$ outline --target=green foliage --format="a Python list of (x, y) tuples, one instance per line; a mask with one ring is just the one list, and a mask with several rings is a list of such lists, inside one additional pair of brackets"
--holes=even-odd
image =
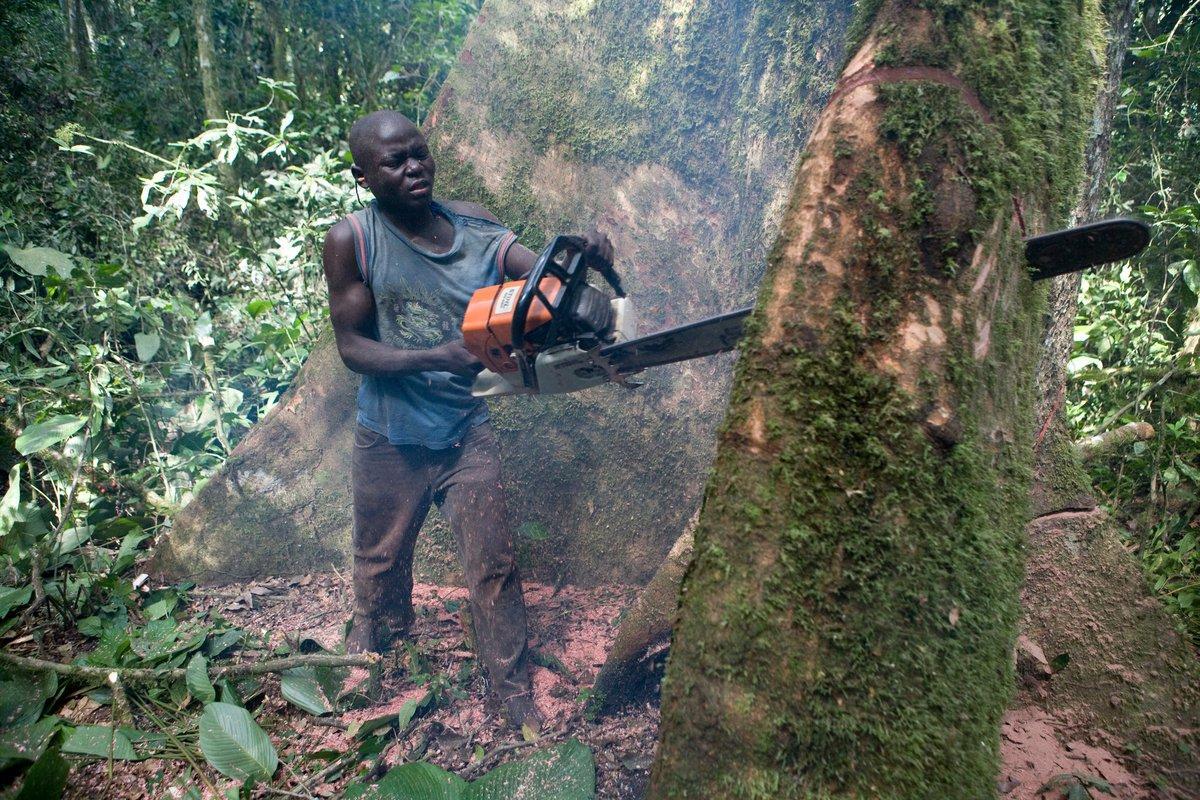
[(1133, 420), (1153, 424), (1156, 437), (1089, 465), (1092, 475), (1114, 513), (1125, 523), (1129, 543), (1138, 549), (1155, 592), (1184, 619), (1194, 641), (1200, 643), (1200, 464), (1200, 394), (1196, 390), (1200, 320), (1200, 201), (1194, 178), (1200, 168), (1200, 150), (1196, 131), (1197, 99), (1190, 89), (1200, 77), (1195, 55), (1200, 49), (1200, 24), (1184, 2), (1143, 5), (1141, 23), (1142, 40), (1133, 45), (1126, 67), (1114, 136), (1113, 173), (1109, 184), (1113, 209), (1143, 215), (1155, 228), (1151, 247), (1135, 260), (1085, 276), (1072, 353), (1069, 413), (1079, 433), (1090, 436)]
[(294, 705), (314, 715), (329, 714), (333, 709), (320, 682), (317, 677), (313, 668), (300, 667), (281, 674), (280, 683), (282, 696)]
[[(52, 713), (64, 699), (56, 684), (0, 672), (0, 765), (27, 774), (21, 796), (61, 796), (69, 758), (183, 758), (215, 795), (203, 758), (225, 774), (265, 781), (275, 769), (275, 749), (240, 704), (253, 705), (265, 691), (261, 679), (209, 678), (209, 668), (237, 647), (253, 652), (260, 643), (213, 614), (198, 616), (189, 608), (187, 585), (149, 589), (136, 576), (145, 546), (291, 384), (327, 314), (319, 254), (325, 229), (355, 205), (344, 140), (350, 122), (370, 107), (393, 106), (419, 120), (426, 116), (478, 4), (470, 0), (356, 3), (211, 0), (218, 75), (227, 109), (244, 109), (204, 123), (191, 3), (89, 4), (84, 46), (68, 39), (62, 5), (44, 0), (23, 0), (0, 7), (0, 194), (0, 282), (5, 304), (0, 340), (0, 633), (30, 632), (39, 648), (68, 639), (79, 663), (108, 668), (187, 669), (187, 679), (161, 685), (87, 687), (94, 701), (112, 705), (112, 725), (72, 727)], [(280, 682), (284, 697), (313, 713), (331, 710), (345, 671), (325, 668), (285, 674)], [(451, 690), (449, 680), (429, 678), (438, 692)], [(122, 726), (131, 713), (146, 732)], [(381, 754), (383, 737), (362, 745)]]
[(507, 800), (511, 798), (534, 797), (544, 800), (591, 800), (595, 793), (595, 765), (591, 750), (576, 740), (572, 739), (564, 743), (540, 750), (523, 760), (502, 765), (475, 781), (468, 783), (455, 775), (427, 762), (407, 764), (391, 769), (379, 783), (371, 785), (357, 784), (348, 788), (345, 795), (348, 800)]
[(104, 726), (78, 726), (68, 736), (62, 747), (62, 752), (93, 756), (106, 759), (110, 757), (122, 760), (135, 760), (139, 758), (127, 736), (121, 730)]

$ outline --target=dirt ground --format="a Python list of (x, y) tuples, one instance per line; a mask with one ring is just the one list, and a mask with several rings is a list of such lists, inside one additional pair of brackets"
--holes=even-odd
[[(418, 584), (413, 593), (418, 614), (414, 635), (427, 674), (457, 676), (438, 707), (388, 744), (376, 775), (389, 766), (421, 758), (471, 778), (501, 763), (520, 758), (532, 748), (574, 737), (593, 749), (596, 758), (598, 799), (631, 800), (644, 796), (658, 731), (658, 709), (649, 704), (597, 722), (583, 715), (587, 692), (613, 640), (621, 613), (636, 598), (636, 587), (610, 586), (587, 589), (526, 583), (531, 642), (540, 663), (534, 667), (535, 699), (547, 722), (542, 738), (533, 743), (506, 729), (485, 702), (485, 682), (464, 638), (458, 612), (467, 597), (464, 588)], [(997, 783), (1002, 800), (1052, 800), (1060, 794), (1038, 791), (1055, 776), (1069, 774), (1104, 780), (1120, 800), (1142, 800), (1157, 796), (1144, 780), (1128, 772), (1116, 755), (1120, 743), (1105, 741), (1104, 732), (1080, 732), (1034, 705), (1009, 711), (1002, 727), (1002, 767)], [(354, 724), (398, 711), (406, 700), (421, 697), (427, 689), (411, 680), (407, 654), (397, 653), (385, 658), (378, 703), (320, 720), (286, 703), (280, 695), (276, 678), (268, 678), (259, 717), (287, 765), (276, 778), (277, 796), (336, 798), (352, 779), (361, 778), (362, 764), (327, 779), (320, 778), (324, 762), (289, 757), (354, 750)], [(350, 590), (344, 575), (329, 573), (260, 582), (249, 586), (195, 590), (192, 600), (200, 610), (216, 610), (233, 623), (277, 643), (309, 636), (329, 647), (337, 646), (350, 610)], [(103, 762), (78, 765), (72, 771), (68, 798), (183, 798), (189, 784), (211, 797), (180, 762), (117, 762), (111, 776)], [(80, 722), (91, 721), (86, 706), (66, 711)], [(216, 784), (220, 791), (234, 784), (227, 781)], [(1093, 789), (1094, 798), (1110, 796)]]
[[(588, 690), (605, 658), (621, 612), (637, 596), (635, 587), (610, 586), (587, 590), (525, 582), (525, 594), (530, 616), (530, 644), (542, 664), (533, 667), (535, 700), (547, 723), (538, 741), (527, 743), (520, 732), (509, 731), (484, 701), (486, 689), (481, 670), (465, 642), (458, 611), (465, 603), (466, 589), (419, 584), (414, 588), (415, 640), (428, 674), (456, 676), (440, 705), (389, 744), (379, 769), (421, 758), (472, 778), (501, 763), (521, 758), (533, 748), (575, 737), (594, 751), (597, 770), (597, 797), (628, 800), (644, 795), (658, 730), (658, 708), (646, 705), (596, 723), (583, 715)], [(345, 578), (335, 572), (259, 582), (248, 586), (193, 590), (193, 602), (199, 610), (214, 609), (235, 625), (266, 637), (273, 644), (308, 636), (331, 648), (339, 644), (350, 609), (350, 590)], [(400, 651), (384, 658), (378, 703), (320, 720), (282, 700), (276, 677), (267, 678), (265, 696), (256, 714), (285, 762), (294, 755), (353, 750), (357, 742), (351, 734), (354, 724), (399, 711), (405, 700), (420, 698), (428, 689), (409, 680), (407, 655)], [(111, 777), (104, 762), (77, 763), (72, 771), (67, 798), (183, 798), (188, 785), (195, 785), (207, 799), (212, 793), (187, 773), (185, 762), (115, 762)], [(324, 762), (292, 761), (293, 777), (281, 781), (288, 767), (282, 767), (274, 784), (297, 797), (338, 797), (360, 767), (329, 781), (318, 779)], [(79, 722), (101, 723), (100, 710), (83, 704), (65, 713)], [(222, 791), (234, 783), (224, 780), (215, 786)]]

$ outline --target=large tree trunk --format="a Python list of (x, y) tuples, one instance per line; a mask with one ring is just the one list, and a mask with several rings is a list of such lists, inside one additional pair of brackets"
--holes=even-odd
[(697, 533), (663, 691), (662, 734), (650, 797), (989, 797), (995, 791), (1001, 716), (1010, 698), (1024, 527), (1028, 520), (1034, 419), (1033, 385), (1044, 297), (1026, 278), (1020, 238), (1066, 222), (1079, 180), (1102, 42), (1096, 5), (1027, 0), (1003, 4), (968, 2), (925, 7), (885, 0), (858, 25), (864, 35), (808, 145), (743, 350)]
[[(739, 306), (752, 298), (786, 195), (795, 160), (840, 65), (849, 2), (616, 1), (596, 5), (493, 0), (483, 8), (427, 126), (439, 165), (439, 196), (479, 200), (520, 231), (524, 243), (538, 250), (550, 233), (575, 231), (597, 218), (616, 243), (618, 262), (646, 332)], [(729, 356), (656, 370), (635, 393), (613, 386), (557, 398), (519, 399), (493, 404), (510, 487), (510, 509), (523, 557), (536, 576), (580, 581), (647, 581), (695, 511), (727, 394)], [(348, 465), (355, 379), (338, 365), (331, 340), (319, 345), (289, 397), (236, 448), (229, 462), (179, 516), (158, 560), (163, 570), (207, 580), (306, 570), (344, 560), (349, 528)], [(420, 563), (426, 574), (451, 571), (454, 558), (443, 525), (424, 536)]]

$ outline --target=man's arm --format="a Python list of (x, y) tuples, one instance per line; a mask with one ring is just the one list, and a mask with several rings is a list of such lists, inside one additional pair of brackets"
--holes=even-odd
[(372, 292), (361, 280), (355, 258), (353, 235), (349, 222), (342, 220), (329, 230), (324, 241), (323, 266), (329, 291), (331, 319), (340, 356), (348, 368), (355, 372), (371, 375), (399, 375), (427, 371), (444, 371), (473, 376), (482, 364), (459, 342), (452, 342), (427, 350), (406, 350), (382, 343), (371, 336), (375, 307)]
[[(531, 271), (539, 256), (518, 242), (514, 242), (505, 256), (504, 273), (506, 277), (514, 280), (523, 278)], [(613, 247), (607, 236), (594, 227), (584, 235), (585, 243), (585, 256), (591, 261), (601, 260), (611, 265), (613, 258)], [(485, 207), (477, 203), (465, 201), (450, 201), (446, 204), (455, 212), (488, 220), (501, 224), (500, 220)]]

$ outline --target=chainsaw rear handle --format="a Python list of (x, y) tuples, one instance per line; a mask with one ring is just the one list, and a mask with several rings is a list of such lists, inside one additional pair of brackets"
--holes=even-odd
[[(582, 237), (570, 235), (560, 235), (555, 237), (543, 251), (532, 269), (525, 278), (525, 283), (513, 312), (512, 331), (512, 348), (514, 353), (522, 353), (524, 348), (526, 321), (535, 299), (540, 300), (551, 315), (550, 329), (547, 339), (554, 342), (560, 320), (559, 309), (571, 308), (574, 297), (585, 283), (589, 267), (597, 269), (619, 298), (625, 296), (621, 282), (612, 264), (606, 262), (590, 265), (584, 255), (586, 243)], [(543, 292), (540, 285), (547, 273), (562, 282), (562, 288), (554, 302)]]

